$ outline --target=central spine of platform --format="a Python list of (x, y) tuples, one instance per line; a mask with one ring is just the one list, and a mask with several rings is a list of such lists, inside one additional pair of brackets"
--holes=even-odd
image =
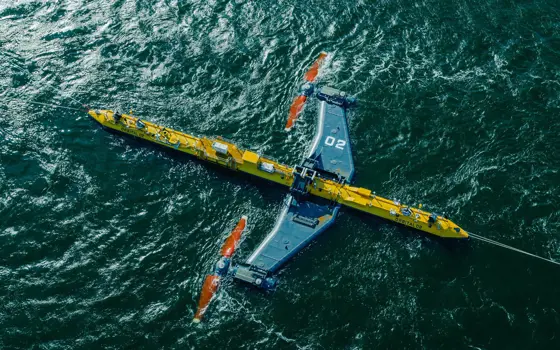
[[(87, 113), (106, 129), (136, 137), (164, 147), (192, 155), (201, 160), (216, 164), (234, 170), (239, 171), (289, 187), (293, 185), (296, 171), (300, 175), (305, 167), (293, 168), (266, 157), (261, 156), (255, 152), (238, 148), (234, 143), (219, 137), (214, 139), (194, 136), (168, 128), (125, 114), (121, 114), (108, 110), (91, 110)], [(307, 181), (301, 191), (323, 199), (362, 211), (422, 231), (438, 236), (448, 238), (467, 238), (469, 234), (447, 218), (415, 208), (375, 195), (368, 189), (351, 186), (343, 181), (339, 181), (328, 172), (305, 168), (315, 172), (315, 176)], [(342, 142), (336, 140), (332, 141), (333, 136), (325, 135), (323, 145), (342, 146)], [(328, 103), (324, 102), (323, 108), (330, 108)], [(330, 164), (337, 159), (331, 159)]]

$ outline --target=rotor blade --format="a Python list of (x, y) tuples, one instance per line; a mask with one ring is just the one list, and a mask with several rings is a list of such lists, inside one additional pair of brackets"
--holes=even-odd
[(307, 81), (312, 83), (315, 79), (318, 74), (319, 67), (327, 56), (327, 53), (323, 52), (321, 52), (319, 56), (308, 71), (306, 73), (304, 77)]
[(308, 96), (313, 93), (313, 83), (318, 75), (319, 69), (324, 60), (327, 56), (326, 52), (321, 52), (316, 60), (305, 74), (304, 78), (308, 83), (301, 88), (300, 93), (294, 100), (290, 108), (288, 119), (285, 128), (286, 132), (287, 131), (291, 130), (303, 108)]
[(247, 224), (247, 216), (243, 215), (230, 235), (226, 240), (223, 245), (221, 251), (221, 255), (229, 259), (233, 254), (241, 237), (241, 236), (245, 229)]
[(202, 288), (196, 313), (193, 319), (193, 323), (199, 323), (201, 320), (212, 298), (216, 292), (218, 288), (220, 280), (220, 277), (216, 275), (207, 275)]
[(285, 128), (286, 131), (289, 131), (293, 127), (298, 116), (300, 114), (307, 99), (307, 96), (303, 95), (298, 95), (294, 100), (290, 108), (289, 115)]

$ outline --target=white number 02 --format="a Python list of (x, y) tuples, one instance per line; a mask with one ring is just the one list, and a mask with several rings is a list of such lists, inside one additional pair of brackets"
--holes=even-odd
[(335, 145), (335, 141), (336, 143), (336, 148), (343, 150), (345, 145), (346, 145), (346, 141), (341, 139), (338, 139), (338, 140), (331, 136), (327, 136), (325, 140), (325, 145), (330, 146), (331, 146)]

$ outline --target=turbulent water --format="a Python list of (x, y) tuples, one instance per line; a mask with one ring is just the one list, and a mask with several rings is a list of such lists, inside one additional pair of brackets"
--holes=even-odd
[(117, 0), (2, 1), (0, 12), (0, 349), (158, 349), (162, 348), (337, 349), (405, 348), (410, 349), (554, 349), (560, 347), (559, 267), (473, 240), (457, 246), (350, 210), (343, 210), (334, 226), (281, 270), (279, 289), (268, 295), (241, 284), (226, 282), (200, 325), (191, 324), (203, 278), (216, 259), (222, 241), (241, 214), (247, 214), (253, 226), (238, 252), (237, 259), (245, 259), (273, 226), (287, 192), (133, 140), (104, 132), (82, 111), (45, 106), (38, 103), (77, 108), (83, 103), (96, 108), (113, 108), (193, 134), (221, 135), (292, 165), (300, 161), (314, 135), (317, 105), (311, 101), (289, 137), (283, 130), (290, 102), (302, 81), (303, 74), (322, 50), (330, 53), (318, 80), (356, 95), (360, 104), (349, 113), (357, 184), (408, 204), (422, 203), (427, 210), (446, 213), (466, 230), (560, 261), (560, 119), (560, 6), (557, 0), (517, 1), (506, 0), (246, 1)]

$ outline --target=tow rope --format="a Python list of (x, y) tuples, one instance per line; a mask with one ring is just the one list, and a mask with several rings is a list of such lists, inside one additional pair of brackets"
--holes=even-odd
[(560, 265), (560, 263), (553, 260), (536, 255), (513, 247), (493, 240), (473, 233), (469, 233), (469, 236), (475, 239), (500, 247), (520, 253), (539, 259), (558, 265)]

